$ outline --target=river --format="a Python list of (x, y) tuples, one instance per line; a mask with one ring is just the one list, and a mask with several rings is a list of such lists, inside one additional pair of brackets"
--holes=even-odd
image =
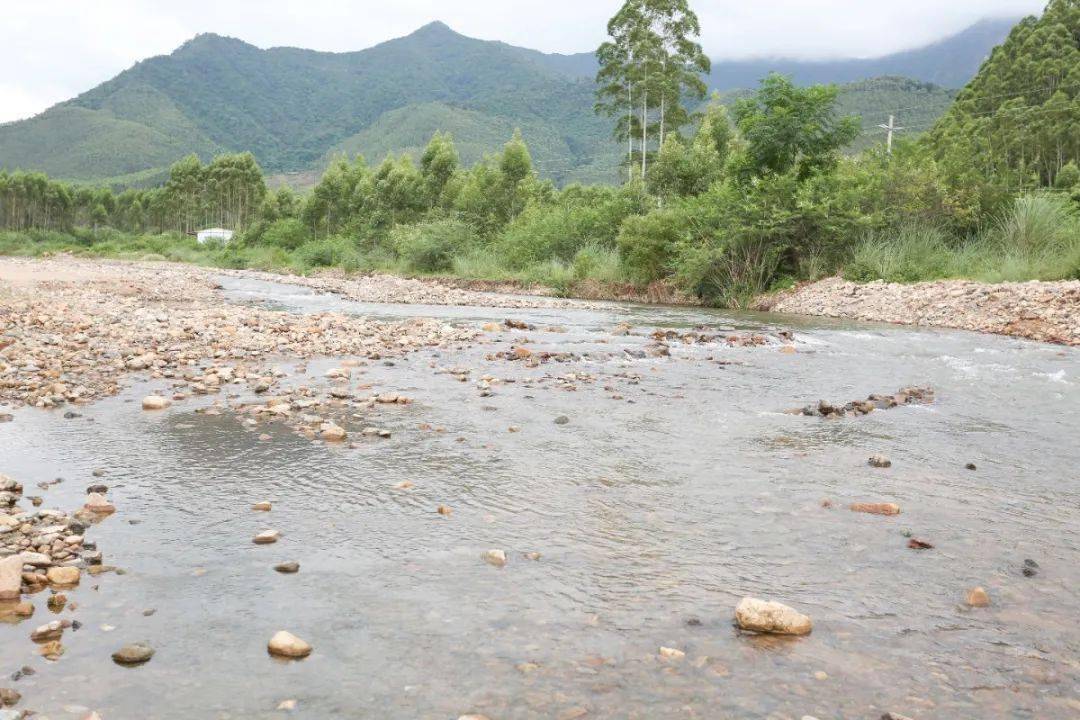
[[(463, 352), (422, 351), (391, 363), (370, 362), (355, 381), (410, 396), (412, 404), (379, 409), (377, 420), (393, 437), (361, 439), (355, 448), (316, 443), (282, 428), (248, 428), (231, 416), (194, 413), (219, 398), (204, 397), (152, 415), (140, 411), (138, 399), (165, 384), (141, 381), (65, 420), (58, 411), (22, 410), (0, 429), (0, 471), (21, 480), (32, 495), (38, 482), (64, 477), (45, 494), (47, 507), (78, 508), (87, 484), (106, 482), (119, 511), (87, 533), (125, 574), (88, 577), (69, 596), (83, 627), (65, 635), (66, 654), (54, 665), (36, 656), (28, 631), (52, 618), (41, 597), (33, 620), (0, 625), (1, 684), (17, 688), (39, 717), (76, 719), (95, 709), (104, 718), (388, 718), (444, 720), (475, 712), (496, 720), (536, 718), (879, 718), (886, 710), (918, 718), (1080, 718), (1080, 351), (994, 336), (692, 309), (605, 304), (583, 309), (507, 310), (445, 306), (366, 305), (288, 285), (222, 276), (227, 298), (301, 313), (335, 310), (393, 319), (419, 315), (472, 324), (515, 317), (539, 329), (508, 331)], [(701, 326), (710, 332), (794, 330), (797, 354), (764, 347), (672, 343), (671, 358), (636, 358), (652, 329)], [(814, 633), (798, 639), (741, 635), (732, 625), (734, 605), (746, 595), (783, 601), (814, 618)], [(783, 413), (819, 399), (845, 401), (910, 385), (932, 386), (936, 401), (835, 420)], [(574, 353), (571, 359), (530, 368), (492, 355), (524, 337), (532, 349)], [(294, 663), (268, 657), (266, 641), (284, 628), (314, 645), (311, 657)], [(158, 652), (150, 663), (133, 669), (112, 664), (109, 653), (134, 640), (149, 642)], [(852, 513), (848, 504), (882, 501), (902, 506), (895, 518)], [(978, 585), (988, 589), (990, 608), (964, 608), (964, 591)], [(284, 534), (276, 545), (254, 546), (251, 536), (272, 526)], [(333, 358), (306, 364), (309, 383), (339, 363)], [(500, 569), (480, 559), (488, 548), (503, 548), (510, 561)], [(286, 559), (301, 563), (298, 575), (280, 575), (271, 566)], [(13, 684), (5, 677), (27, 663), (38, 672)], [(476, 384), (484, 374), (507, 380), (482, 393)], [(661, 645), (686, 651), (681, 661), (658, 656)], [(872, 453), (891, 458), (889, 470), (868, 467)], [(909, 534), (934, 544), (930, 551), (907, 548)], [(250, 512), (251, 502), (272, 500), (271, 514)], [(1039, 564), (1034, 578), (1021, 574), (1027, 558)], [(467, 383), (447, 368), (469, 368)], [(611, 334), (624, 321), (636, 334)]]

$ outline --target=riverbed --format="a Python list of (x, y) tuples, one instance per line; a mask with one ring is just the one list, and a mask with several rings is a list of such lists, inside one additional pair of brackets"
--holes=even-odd
[[(364, 303), (294, 285), (222, 274), (221, 302), (295, 314), (339, 313), (388, 322), (423, 316), (484, 334), (458, 347), (422, 347), (394, 358), (361, 360), (348, 382), (412, 400), (369, 411), (390, 438), (352, 434), (353, 443), (324, 443), (279, 424), (245, 425), (234, 406), (258, 400), (241, 387), (232, 403), (218, 394), (194, 396), (159, 413), (144, 412), (139, 399), (170, 384), (134, 373), (119, 394), (83, 406), (68, 420), (61, 409), (17, 408), (0, 428), (0, 470), (45, 497), (45, 507), (77, 508), (89, 484), (105, 482), (118, 511), (86, 533), (123, 573), (87, 577), (69, 595), (82, 628), (64, 635), (65, 654), (55, 663), (36, 656), (28, 633), (53, 617), (39, 592), (34, 619), (0, 625), (0, 684), (22, 692), (21, 704), (49, 718), (184, 718), (375, 717), (443, 720), (473, 713), (497, 720), (536, 718), (877, 718), (889, 711), (915, 718), (1062, 718), (1080, 715), (1080, 475), (1080, 350), (1001, 337), (772, 315), (601, 303), (536, 308)], [(802, 639), (749, 635), (733, 628), (733, 608), (744, 595), (777, 600), (813, 617), (814, 631)], [(933, 387), (935, 400), (834, 420), (785, 412), (824, 399), (841, 403), (914, 385)], [(289, 385), (317, 385), (345, 358), (281, 359)], [(277, 661), (265, 652), (269, 637), (284, 628), (315, 647), (303, 661)], [(109, 653), (136, 640), (156, 648), (152, 661), (134, 669), (113, 664)], [(856, 502), (895, 502), (903, 511), (892, 518), (850, 512)], [(965, 607), (965, 590), (985, 587), (990, 607)], [(271, 527), (283, 535), (274, 545), (254, 545), (251, 537)], [(299, 574), (279, 575), (272, 566), (287, 559), (301, 563)], [(505, 567), (484, 563), (482, 552), (504, 549)], [(13, 683), (6, 677), (25, 664), (38, 671)], [(888, 456), (891, 468), (868, 467), (870, 455)], [(658, 354), (656, 329), (675, 331)], [(764, 342), (745, 346), (725, 340), (755, 335)], [(908, 548), (911, 536), (934, 545), (926, 551)], [(270, 514), (250, 511), (257, 501), (273, 502)], [(35, 485), (58, 477), (65, 481), (40, 492)], [(680, 649), (685, 657), (661, 656), (660, 647)]]

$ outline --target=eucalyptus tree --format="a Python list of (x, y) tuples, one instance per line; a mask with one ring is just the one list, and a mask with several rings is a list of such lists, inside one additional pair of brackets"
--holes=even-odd
[(608, 24), (609, 40), (601, 45), (596, 54), (600, 65), (597, 77), (597, 112), (616, 118), (615, 136), (627, 142), (628, 166), (633, 163), (634, 143), (638, 142), (642, 178), (647, 175), (649, 149), (652, 141), (662, 150), (667, 133), (681, 129), (693, 119), (685, 101), (703, 99), (707, 90), (701, 75), (710, 71), (710, 63), (696, 39), (700, 34), (700, 22), (685, 0), (627, 0)]

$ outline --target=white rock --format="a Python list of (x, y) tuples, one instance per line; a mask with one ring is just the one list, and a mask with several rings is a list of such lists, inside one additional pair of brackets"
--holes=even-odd
[(497, 567), (503, 567), (507, 561), (506, 553), (500, 549), (489, 549), (483, 553), (482, 558), (488, 563)]
[(15, 555), (0, 560), (0, 601), (17, 600), (21, 597), (21, 574), (23, 563), (22, 557)]
[(154, 395), (150, 395), (142, 399), (142, 408), (145, 410), (159, 410), (167, 408), (171, 404), (171, 400), (162, 396)]
[(812, 629), (812, 622), (810, 618), (779, 602), (762, 600), (748, 597), (739, 602), (735, 612), (737, 623), (741, 629), (755, 632), (776, 634), (795, 635), (809, 634)]
[(312, 651), (311, 645), (292, 634), (283, 630), (277, 632), (271, 639), (268, 644), (268, 652), (273, 655), (284, 657), (297, 659), (307, 657)]
[(269, 544), (276, 543), (280, 536), (280, 532), (276, 530), (269, 530), (258, 534), (253, 539), (254, 544)]

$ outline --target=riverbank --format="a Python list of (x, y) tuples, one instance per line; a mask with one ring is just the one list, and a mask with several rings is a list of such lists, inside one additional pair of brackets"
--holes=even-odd
[(1003, 283), (991, 284), (962, 280), (951, 280), (905, 284), (878, 281), (860, 284), (833, 277), (760, 298), (753, 304), (756, 310), (899, 324), (958, 329), (1012, 336), (1044, 342), (1074, 346), (1080, 345), (1080, 281)]

